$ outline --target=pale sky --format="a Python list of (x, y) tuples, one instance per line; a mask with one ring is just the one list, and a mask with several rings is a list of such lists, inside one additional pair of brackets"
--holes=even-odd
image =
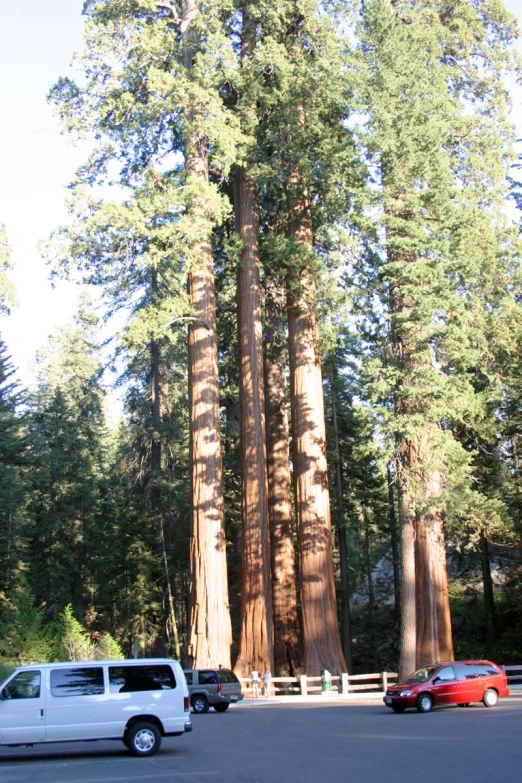
[[(20, 305), (9, 317), (0, 316), (0, 334), (7, 344), (23, 385), (31, 382), (31, 366), (38, 348), (46, 343), (48, 335), (71, 318), (76, 310), (78, 286), (60, 283), (54, 291), (48, 279), (48, 268), (35, 250), (39, 241), (48, 237), (53, 229), (67, 218), (64, 203), (67, 184), (72, 180), (76, 168), (86, 158), (86, 149), (74, 148), (68, 138), (60, 134), (58, 123), (46, 101), (46, 95), (59, 76), (67, 75), (72, 54), (82, 50), (83, 20), (81, 14), (82, 0), (26, 0), (18, 3), (3, 0), (0, 17), (0, 223), (5, 223), (15, 268), (10, 276), (16, 287)], [(514, 91), (514, 117), (522, 135), (522, 89)], [(522, 21), (522, 0), (505, 0), (506, 6)]]

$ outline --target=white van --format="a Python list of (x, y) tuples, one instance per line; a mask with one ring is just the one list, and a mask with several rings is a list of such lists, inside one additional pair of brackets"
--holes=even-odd
[(160, 746), (162, 736), (178, 736), (191, 731), (189, 695), (184, 673), (179, 663), (173, 659), (150, 659), (49, 663), (19, 667), (0, 684), (0, 745), (16, 746), (63, 741), (121, 739), (134, 755), (145, 756), (154, 754)]

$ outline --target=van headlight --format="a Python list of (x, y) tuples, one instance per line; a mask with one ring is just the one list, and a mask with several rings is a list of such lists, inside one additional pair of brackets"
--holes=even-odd
[(408, 689), (401, 691), (400, 694), (401, 697), (408, 696), (412, 695), (412, 691)]

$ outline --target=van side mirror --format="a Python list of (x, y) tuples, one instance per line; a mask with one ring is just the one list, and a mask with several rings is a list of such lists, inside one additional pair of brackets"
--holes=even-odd
[(8, 699), (7, 691), (6, 688), (5, 688), (0, 691), (0, 700), (4, 700)]
[(436, 676), (433, 680), (433, 684), (434, 684), (441, 681), (441, 678), (438, 676)]

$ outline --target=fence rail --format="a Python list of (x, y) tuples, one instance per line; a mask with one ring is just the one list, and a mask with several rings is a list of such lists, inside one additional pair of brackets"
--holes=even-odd
[[(389, 682), (397, 679), (398, 674), (391, 672), (382, 672), (370, 674), (350, 675), (344, 673), (339, 676), (331, 675), (331, 688), (325, 689), (321, 676), (312, 677), (304, 675), (297, 677), (272, 677), (271, 682), (271, 695), (301, 695), (336, 694), (349, 695), (364, 692), (383, 693), (386, 689)], [(241, 683), (244, 694), (248, 698), (253, 696), (251, 678), (240, 678)]]
[[(347, 696), (359, 694), (381, 694), (385, 692), (389, 684), (398, 680), (398, 674), (394, 672), (380, 672), (376, 673), (349, 675), (344, 673), (339, 676), (331, 676), (331, 689), (325, 690), (321, 676), (310, 677), (305, 675), (298, 677), (272, 677), (270, 686), (271, 696), (285, 696), (296, 695), (307, 696), (323, 694), (327, 695), (336, 694)], [(522, 686), (522, 664), (518, 665), (502, 665), (501, 668), (505, 671), (509, 686)], [(247, 698), (253, 697), (251, 678), (240, 678), (241, 684), (244, 693)], [(260, 688), (260, 694), (264, 690)]]

